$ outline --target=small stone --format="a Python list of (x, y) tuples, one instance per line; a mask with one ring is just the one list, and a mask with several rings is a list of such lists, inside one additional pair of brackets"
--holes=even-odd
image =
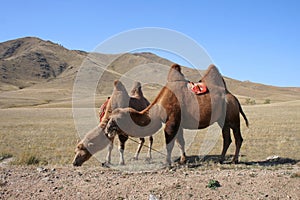
[(39, 173), (44, 172), (45, 169), (43, 167), (39, 167), (36, 169)]
[(48, 177), (46, 177), (41, 179), (44, 181), (49, 181), (51, 179)]
[(158, 199), (154, 194), (150, 194), (149, 196), (149, 200), (158, 200)]

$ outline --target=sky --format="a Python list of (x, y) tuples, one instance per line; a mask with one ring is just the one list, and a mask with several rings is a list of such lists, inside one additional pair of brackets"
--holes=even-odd
[[(223, 75), (242, 81), (248, 81), (278, 86), (293, 86), (300, 87), (300, 11), (300, 1), (296, 0), (225, 0), (165, 1), (159, 0), (145, 1), (141, 0), (135, 1), (118, 1), (114, 0), (104, 1), (95, 0), (91, 1), (67, 0), (63, 1), (55, 0), (48, 1), (26, 0), (10, 0), (1, 2), (0, 23), (0, 42), (23, 37), (32, 36), (58, 43), (69, 49), (92, 51), (102, 42), (125, 31), (147, 27), (158, 27), (173, 30), (183, 34), (192, 39), (204, 48)], [(170, 56), (171, 61), (178, 61), (174, 57)]]

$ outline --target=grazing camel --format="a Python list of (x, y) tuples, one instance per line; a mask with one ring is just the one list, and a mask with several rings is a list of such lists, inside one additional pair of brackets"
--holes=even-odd
[[(124, 108), (128, 106), (135, 109), (135, 110), (140, 111), (146, 108), (150, 103), (144, 96), (142, 91), (140, 82), (135, 82), (129, 96), (126, 89), (123, 84), (119, 81), (114, 81), (114, 90), (112, 96), (109, 101), (106, 109), (104, 115), (101, 113), (98, 114), (103, 115), (103, 117), (101, 121), (100, 126), (104, 128), (109, 118), (110, 113), (117, 108)], [(122, 133), (122, 132), (118, 134), (119, 142), (120, 142), (119, 146), (120, 160), (119, 165), (125, 165), (124, 157), (125, 143), (128, 139), (128, 135)], [(108, 148), (108, 153), (106, 159), (106, 161), (109, 165), (111, 161), (111, 154), (113, 147), (114, 135), (108, 135), (110, 139), (111, 142)], [(139, 154), (145, 142), (145, 138), (140, 138), (140, 142), (134, 157), (135, 160), (138, 160)], [(153, 142), (153, 138), (151, 135), (149, 138), (149, 145), (148, 158), (150, 159), (152, 158), (151, 151)]]
[(105, 148), (109, 145), (111, 141), (110, 141), (105, 133), (103, 128), (98, 125), (93, 129), (88, 132), (85, 136), (77, 145), (75, 151), (75, 156), (72, 162), (73, 166), (80, 166), (92, 156), (92, 155)]
[[(150, 104), (148, 100), (144, 96), (141, 88), (141, 84), (139, 82), (135, 82), (131, 91), (131, 96), (129, 96), (126, 89), (123, 84), (119, 81), (114, 81), (114, 89), (112, 95), (108, 100), (105, 110), (100, 111), (99, 116), (101, 120), (100, 124), (100, 128), (104, 128), (107, 122), (112, 111), (117, 108), (123, 108), (128, 106), (140, 111), (146, 108)], [(125, 143), (128, 139), (128, 136), (122, 133), (118, 133), (119, 143), (119, 148), (120, 158), (119, 165), (125, 165), (124, 156)], [(106, 162), (110, 165), (111, 159), (111, 154), (113, 147), (114, 135), (107, 135), (110, 141), (108, 148), (108, 152), (106, 158)], [(140, 137), (140, 143), (134, 157), (137, 160), (142, 147), (144, 145), (145, 139)], [(150, 143), (148, 153), (148, 158), (150, 159), (152, 158), (151, 151), (153, 142), (153, 138), (151, 135), (149, 138)], [(87, 156), (86, 159), (82, 158), (80, 162), (76, 162), (77, 165), (81, 165), (91, 157)], [(81, 149), (83, 148), (88, 149), (86, 146), (82, 145), (82, 142), (79, 142), (75, 151), (78, 151), (78, 145)], [(89, 153), (85, 154), (89, 155)]]
[(248, 127), (248, 121), (237, 98), (228, 91), (226, 87), (225, 82), (218, 70), (214, 65), (210, 65), (206, 73), (201, 81), (208, 87), (208, 92), (198, 95), (191, 92), (187, 87), (188, 83), (181, 71), (181, 67), (177, 64), (173, 64), (169, 72), (166, 85), (162, 89), (154, 101), (145, 109), (139, 112), (131, 108), (122, 108), (114, 110), (105, 128), (105, 133), (119, 133), (121, 130), (130, 136), (139, 137), (143, 137), (152, 135), (161, 128), (163, 122), (165, 125), (164, 131), (165, 135), (167, 153), (166, 162), (171, 165), (171, 155), (175, 140), (176, 140), (181, 151), (180, 163), (186, 162), (185, 147), (185, 142), (183, 136), (183, 128), (188, 129), (202, 129), (207, 127), (216, 122), (217, 122), (222, 129), (223, 140), (223, 147), (220, 162), (224, 161), (226, 152), (231, 142), (230, 129), (232, 129), (235, 138), (236, 150), (232, 163), (238, 163), (238, 158), (243, 139), (240, 130), (240, 119), (239, 114), (241, 113)]

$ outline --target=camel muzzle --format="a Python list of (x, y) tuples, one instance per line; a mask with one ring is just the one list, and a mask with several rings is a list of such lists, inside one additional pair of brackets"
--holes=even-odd
[(74, 167), (78, 167), (82, 165), (77, 162), (75, 161), (72, 163)]

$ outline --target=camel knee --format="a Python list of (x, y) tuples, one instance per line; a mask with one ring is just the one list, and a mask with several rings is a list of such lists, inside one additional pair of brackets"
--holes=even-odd
[(144, 145), (145, 141), (145, 139), (144, 138), (140, 138), (140, 145)]
[(149, 140), (152, 144), (153, 142), (153, 137), (151, 136), (150, 135)]
[(237, 147), (241, 147), (243, 142), (243, 139), (244, 138), (240, 137), (235, 139), (235, 143)]

